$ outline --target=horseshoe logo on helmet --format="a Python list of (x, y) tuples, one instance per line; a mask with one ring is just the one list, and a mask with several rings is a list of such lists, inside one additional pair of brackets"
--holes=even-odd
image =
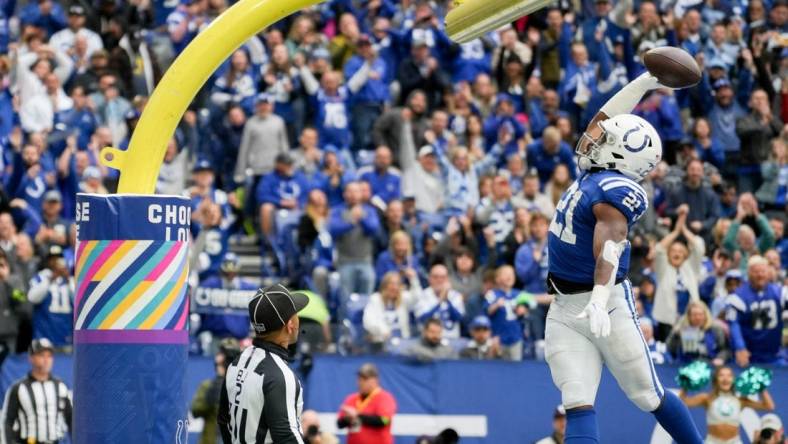
[(644, 128), (640, 125), (629, 130), (624, 134), (623, 138), (623, 142), (626, 149), (632, 152), (640, 152), (651, 143), (650, 136), (644, 134), (643, 140), (640, 146), (634, 147), (629, 144), (627, 139), (630, 135), (639, 131)]

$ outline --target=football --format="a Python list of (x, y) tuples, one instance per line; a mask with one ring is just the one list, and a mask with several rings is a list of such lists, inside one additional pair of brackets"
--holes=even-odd
[(701, 79), (701, 71), (695, 59), (687, 52), (682, 49), (674, 47), (659, 47), (650, 50), (646, 53), (643, 59), (644, 64), (650, 73), (658, 79), (661, 84), (674, 89), (685, 88), (693, 86), (699, 83)]

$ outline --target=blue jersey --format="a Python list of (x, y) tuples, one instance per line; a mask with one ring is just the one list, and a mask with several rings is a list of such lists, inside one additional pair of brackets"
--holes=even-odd
[[(515, 311), (517, 304), (517, 297), (520, 293), (520, 290), (512, 289), (507, 293), (500, 289), (492, 289), (487, 292), (484, 297), (483, 306), (484, 311), (488, 314), (491, 320), (492, 334), (499, 337), (501, 344), (506, 346), (515, 344), (523, 339), (523, 328)], [(487, 310), (500, 298), (505, 299), (505, 304), (497, 310), (491, 316)]]
[(780, 288), (777, 284), (768, 284), (761, 292), (757, 292), (747, 283), (743, 283), (734, 293), (729, 296), (726, 317), (730, 324), (731, 338), (734, 350), (747, 349), (751, 354), (751, 363), (772, 363), (777, 360), (780, 349), (783, 327), (783, 312), (786, 304)]
[(281, 201), (287, 199), (292, 199), (296, 200), (299, 206), (304, 205), (309, 189), (309, 185), (303, 175), (299, 171), (290, 176), (286, 176), (274, 171), (262, 177), (256, 189), (256, 198), (258, 203), (269, 203), (279, 207)]
[[(548, 247), (546, 242), (542, 247), (535, 240), (530, 240), (519, 247), (515, 255), (515, 268), (516, 274), (525, 291), (536, 294), (547, 292), (546, 284), (548, 269)], [(539, 251), (539, 261), (535, 260), (535, 251)]]
[(386, 203), (390, 202), (401, 197), (401, 180), (399, 171), (394, 168), (390, 168), (385, 172), (381, 174), (373, 166), (361, 167), (357, 172), (360, 180), (369, 182), (373, 196), (377, 196)]
[(72, 343), (75, 286), (73, 278), (65, 278), (59, 277), (51, 281), (44, 273), (49, 270), (45, 270), (34, 277), (31, 283), (31, 289), (39, 285), (46, 285), (45, 295), (41, 301), (36, 303), (33, 314), (33, 339), (47, 338), (56, 346), (68, 345)]
[(561, 140), (558, 151), (553, 154), (547, 153), (542, 140), (538, 140), (527, 147), (527, 156), (529, 166), (536, 169), (539, 176), (540, 182), (543, 185), (548, 182), (553, 172), (559, 164), (563, 164), (568, 167), (570, 176), (576, 178), (576, 169), (573, 151), (571, 147), (565, 142)]
[(205, 229), (205, 238), (203, 248), (199, 255), (199, 279), (203, 280), (219, 274), (220, 267), (229, 246), (230, 229), (229, 224), (223, 223), (219, 226), (212, 227)]
[(348, 103), (350, 94), (347, 88), (343, 86), (339, 88), (336, 94), (332, 95), (327, 94), (323, 88), (319, 89), (315, 96), (313, 105), (315, 110), (315, 125), (318, 131), (321, 147), (330, 144), (343, 148), (350, 146), (350, 134), (348, 108)]
[[(648, 207), (647, 195), (639, 184), (620, 173), (613, 171), (604, 171), (593, 173), (585, 173), (572, 184), (559, 201), (548, 233), (549, 272), (561, 279), (582, 284), (593, 285), (596, 260), (593, 253), (593, 241), (596, 218), (593, 212), (594, 205), (601, 203), (609, 204), (618, 210), (626, 217), (629, 229), (644, 214)], [(626, 277), (629, 267), (630, 246), (628, 244), (620, 258), (616, 278), (618, 282)]]
[(472, 83), (480, 73), (489, 74), (490, 70), (491, 60), (490, 54), (485, 48), (481, 39), (478, 38), (473, 40), (459, 45), (459, 50), (453, 61), (452, 77), (452, 81), (456, 83), (463, 82), (467, 82)]

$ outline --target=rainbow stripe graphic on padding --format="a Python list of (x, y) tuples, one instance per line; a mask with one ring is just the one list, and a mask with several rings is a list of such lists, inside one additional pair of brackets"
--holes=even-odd
[(184, 330), (187, 324), (188, 310), (188, 299), (185, 295), (188, 270), (188, 242), (177, 241), (122, 240), (79, 241), (77, 248), (75, 276), (77, 281), (75, 330)]

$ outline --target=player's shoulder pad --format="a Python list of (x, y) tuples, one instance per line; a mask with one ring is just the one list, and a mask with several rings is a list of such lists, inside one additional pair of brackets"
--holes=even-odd
[(596, 185), (597, 191), (599, 194), (598, 201), (608, 203), (612, 205), (621, 211), (629, 218), (636, 220), (640, 218), (648, 208), (648, 196), (642, 186), (625, 175), (616, 172), (609, 171), (591, 175), (591, 179)]

